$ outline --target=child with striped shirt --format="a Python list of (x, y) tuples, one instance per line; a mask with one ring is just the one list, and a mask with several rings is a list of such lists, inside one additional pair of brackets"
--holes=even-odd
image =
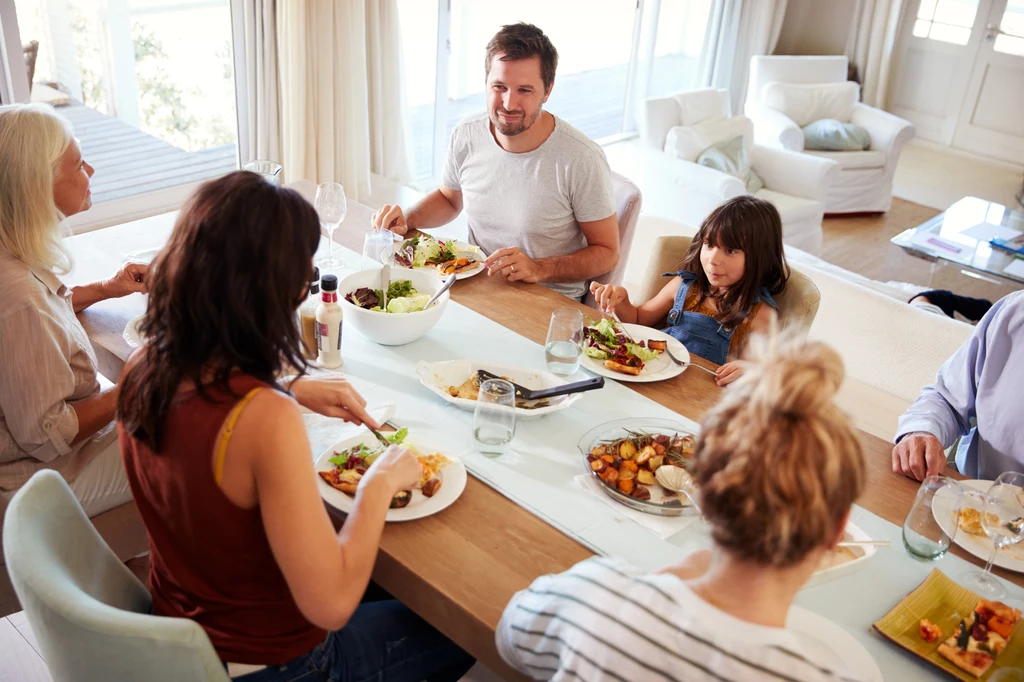
[(842, 537), (851, 506), (865, 484), (865, 469), (861, 446), (849, 421), (831, 400), (843, 379), (842, 361), (834, 350), (819, 342), (780, 342), (775, 338), (752, 338), (753, 364), (704, 417), (693, 472), (704, 514), (711, 528), (712, 547), (655, 574), (643, 574), (619, 560), (599, 557), (583, 561), (564, 573), (541, 577), (510, 600), (497, 630), (497, 646), (506, 662), (537, 680), (613, 680), (635, 682), (650, 680), (856, 681), (856, 675), (826, 668), (810, 659), (784, 623), (795, 596)]

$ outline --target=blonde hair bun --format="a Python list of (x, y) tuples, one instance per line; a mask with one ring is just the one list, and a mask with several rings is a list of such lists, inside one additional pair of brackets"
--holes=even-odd
[(753, 384), (749, 394), (752, 409), (760, 410), (793, 418), (805, 418), (818, 414), (829, 405), (842, 384), (845, 372), (842, 359), (833, 348), (821, 342), (787, 343), (778, 339), (762, 336), (751, 339), (747, 358), (754, 364), (747, 372), (748, 380)]

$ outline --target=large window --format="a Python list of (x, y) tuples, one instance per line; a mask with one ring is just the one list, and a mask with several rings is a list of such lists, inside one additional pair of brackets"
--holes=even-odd
[(555, 12), (551, 0), (522, 0), (512, 5), (473, 0), (399, 0), (402, 34), (406, 100), (410, 109), (410, 127), (417, 182), (423, 189), (433, 185), (441, 172), (449, 133), (463, 116), (485, 109), (484, 87), (485, 83), (484, 58), (486, 44), (502, 25), (522, 21), (537, 25), (549, 36), (560, 54), (554, 91), (545, 107), (598, 142), (635, 129), (634, 113), (642, 99), (696, 87), (698, 66), (712, 0), (558, 0)]
[(237, 167), (237, 142), (230, 0), (202, 0), (182, 3), (169, 0), (14, 0), (20, 39), (26, 47), (26, 67), (31, 73), (31, 99), (54, 104), (58, 113), (73, 123), (86, 159), (94, 166), (93, 193), (95, 203), (122, 199), (216, 176)]
[(926, 38), (965, 46), (969, 41), (978, 8), (978, 0), (921, 0), (913, 30), (914, 37)]

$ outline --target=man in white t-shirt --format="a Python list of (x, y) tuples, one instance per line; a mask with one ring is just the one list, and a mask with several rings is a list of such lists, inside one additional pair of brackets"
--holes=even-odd
[(488, 275), (499, 276), (508, 281), (539, 282), (560, 293), (578, 300), (585, 294), (586, 281), (612, 271), (618, 260), (618, 228), (609, 166), (601, 147), (564, 121), (542, 109), (554, 85), (557, 51), (541, 30), (527, 23), (504, 26), (488, 43), (486, 55), (486, 92), (488, 112), (466, 117), (451, 133), (442, 185), (404, 213), (400, 207), (386, 205), (373, 215), (373, 225), (404, 235), (409, 229), (430, 229), (449, 223), (466, 208), (470, 241), (484, 250)]

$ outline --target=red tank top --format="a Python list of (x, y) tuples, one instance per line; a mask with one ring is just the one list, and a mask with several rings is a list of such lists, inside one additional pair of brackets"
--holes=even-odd
[[(211, 389), (212, 403), (189, 391), (174, 402), (166, 417), (163, 450), (157, 455), (149, 447), (128, 435), (119, 421), (118, 426), (121, 449), (128, 481), (148, 534), (151, 553), (150, 587), (155, 615), (193, 619), (203, 627), (222, 661), (269, 665), (282, 664), (308, 652), (325, 639), (327, 632), (310, 624), (300, 612), (271, 551), (261, 520), (260, 509), (244, 510), (231, 503), (213, 479), (213, 453), (219, 431), (239, 398)], [(241, 375), (231, 379), (231, 389), (240, 397), (255, 388), (274, 389), (250, 377)]]

